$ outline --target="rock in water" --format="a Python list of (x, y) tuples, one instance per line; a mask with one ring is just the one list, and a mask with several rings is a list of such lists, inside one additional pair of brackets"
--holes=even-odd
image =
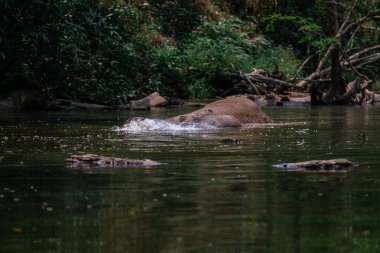
[(191, 113), (174, 117), (169, 119), (170, 122), (180, 124), (191, 124), (195, 123), (201, 125), (219, 127), (240, 127), (244, 124), (251, 123), (271, 123), (272, 121), (261, 109), (258, 105), (246, 96), (232, 96), (209, 104), (198, 110)]
[(66, 159), (66, 163), (68, 167), (74, 168), (78, 168), (99, 167), (103, 168), (108, 167), (117, 167), (140, 166), (148, 166), (159, 165), (160, 163), (147, 159), (141, 160), (125, 158), (120, 158), (100, 156), (95, 154), (87, 154), (83, 155), (73, 155), (69, 158)]
[(168, 103), (168, 101), (157, 92), (155, 92), (150, 95), (142, 99), (135, 101), (131, 101), (131, 109), (133, 110), (138, 109), (142, 109), (146, 108), (155, 107), (166, 106)]
[(331, 171), (346, 170), (354, 165), (352, 162), (346, 159), (333, 159), (329, 160), (313, 160), (301, 162), (293, 163), (287, 163), (271, 165), (274, 167), (283, 169), (291, 171), (294, 170), (312, 170)]

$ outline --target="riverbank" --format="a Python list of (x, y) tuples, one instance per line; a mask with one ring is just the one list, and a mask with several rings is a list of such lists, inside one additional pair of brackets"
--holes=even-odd
[[(233, 1), (229, 0), (213, 1), (117, 1), (79, 1), (70, 0), (55, 2), (32, 1), (27, 7), (23, 1), (0, 1), (0, 21), (6, 29), (0, 32), (0, 95), (19, 89), (34, 89), (40, 92), (39, 98), (51, 102), (58, 99), (106, 105), (116, 105), (129, 103), (131, 99), (138, 99), (158, 90), (163, 96), (187, 99), (200, 99), (220, 97), (237, 94), (265, 94), (262, 89), (281, 94), (282, 86), (299, 87), (303, 92), (312, 86), (318, 93), (329, 92), (329, 99), (317, 102), (336, 102), (344, 90), (341, 86), (348, 84), (357, 77), (373, 81), (373, 88), (379, 88), (377, 72), (380, 46), (376, 44), (378, 40), (377, 17), (377, 6), (371, 2), (366, 2), (362, 9), (358, 10), (355, 17), (348, 15), (350, 5), (339, 5), (335, 13), (345, 21), (337, 26), (324, 17), (330, 16), (333, 2), (321, 4), (312, 2), (294, 1), (289, 5), (288, 1)], [(331, 34), (331, 28), (339, 26), (346, 34)]]
[[(109, 104), (101, 104), (81, 102), (64, 99), (58, 99), (51, 101), (44, 100), (41, 94), (33, 90), (27, 90), (25, 89), (16, 91), (0, 96), (0, 111), (5, 112), (27, 111), (38, 110), (54, 111), (77, 110), (134, 110), (138, 111), (150, 110), (151, 108), (162, 107), (180, 106), (189, 107), (203, 107), (209, 102), (221, 99), (222, 98), (217, 98), (205, 100), (187, 100), (161, 96), (157, 91), (148, 96), (137, 100), (133, 100), (129, 103)], [(284, 95), (277, 95), (273, 94), (260, 96), (254, 95), (246, 95), (257, 104), (261, 106), (311, 106), (311, 99), (309, 93), (295, 92), (289, 92)], [(374, 93), (372, 104), (380, 102), (380, 94)], [(363, 104), (368, 104), (365, 100)]]

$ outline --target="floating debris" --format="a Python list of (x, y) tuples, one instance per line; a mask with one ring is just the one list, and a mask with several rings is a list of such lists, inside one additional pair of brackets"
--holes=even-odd
[(72, 155), (70, 158), (66, 159), (66, 164), (70, 167), (74, 168), (78, 168), (85, 167), (85, 168), (92, 167), (116, 167), (139, 166), (148, 166), (159, 165), (160, 163), (147, 159), (142, 160), (125, 158), (119, 158), (102, 156), (94, 154), (87, 154), (83, 155)]
[(305, 171), (309, 170), (330, 171), (343, 171), (348, 169), (355, 165), (350, 161), (346, 159), (332, 159), (330, 160), (312, 160), (303, 162), (291, 163), (276, 164), (271, 166), (278, 168), (291, 171)]
[(240, 144), (242, 141), (240, 139), (230, 138), (225, 138), (227, 139), (222, 139), (221, 142), (225, 144)]

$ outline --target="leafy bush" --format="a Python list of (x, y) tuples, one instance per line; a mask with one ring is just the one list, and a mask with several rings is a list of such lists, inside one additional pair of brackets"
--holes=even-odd
[(278, 46), (270, 46), (263, 50), (255, 57), (254, 64), (253, 68), (258, 69), (262, 69), (268, 72), (268, 73), (272, 73), (277, 72), (277, 75), (283, 76), (289, 78), (294, 75), (297, 69), (297, 66), (301, 63), (299, 59), (295, 56), (292, 49), (288, 47)]
[(305, 18), (299, 15), (284, 15), (279, 13), (275, 13), (268, 16), (262, 18), (261, 21), (265, 27), (266, 34), (267, 34), (275, 41), (281, 44), (286, 45), (293, 45), (306, 51), (310, 49), (310, 45), (317, 46), (316, 41), (319, 41), (321, 38), (321, 34), (322, 28), (313, 20), (315, 19), (309, 17)]
[(256, 68), (261, 68), (271, 72), (277, 71), (284, 75), (292, 74), (300, 62), (296, 59), (291, 49), (282, 47), (273, 47), (270, 42), (262, 37), (252, 35), (252, 30), (243, 31), (247, 24), (236, 18), (217, 23), (206, 21), (191, 34), (189, 38), (178, 47), (169, 44), (153, 52), (152, 60), (154, 64), (152, 71), (151, 87), (159, 91), (164, 94), (195, 98), (209, 98), (219, 94), (223, 94), (225, 90), (231, 88), (232, 83), (228, 81), (224, 83), (223, 80), (228, 80), (229, 76), (238, 72), (238, 71), (249, 72)]
[(376, 92), (380, 91), (380, 80), (375, 81), (372, 85), (372, 90), (374, 91), (378, 91)]
[(150, 63), (147, 56), (149, 49), (145, 42), (137, 40), (137, 34), (141, 26), (139, 18), (133, 6), (123, 5), (111, 5), (111, 7), (100, 7), (96, 1), (78, 1), (72, 0), (63, 2), (33, 3), (30, 8), (24, 8), (22, 1), (13, 1), (5, 11), (7, 17), (3, 20), (8, 23), (12, 30), (6, 31), (7, 35), (5, 61), (12, 62), (12, 58), (18, 59), (14, 72), (35, 83), (46, 94), (51, 98), (56, 97), (108, 103), (116, 100), (120, 96), (124, 97), (147, 81), (146, 65)]
[(151, 0), (150, 2), (155, 8), (154, 14), (161, 25), (161, 32), (169, 36), (172, 36), (180, 40), (187, 36), (190, 33), (198, 26), (201, 24), (200, 15), (192, 10), (191, 6), (188, 1), (175, 1)]
[[(67, 84), (66, 95), (81, 99), (107, 102), (115, 98), (116, 96), (130, 93), (134, 88), (132, 84), (139, 76), (140, 71), (139, 67), (143, 66), (145, 62), (138, 53), (139, 51), (139, 45), (134, 42), (134, 31), (137, 25), (134, 21), (134, 14), (131, 9), (125, 6), (115, 6), (110, 8), (97, 10), (95, 9), (87, 9), (83, 10), (74, 8), (67, 12), (63, 13), (62, 17), (57, 26), (60, 32), (56, 58), (58, 67), (62, 70), (61, 74)], [(56, 86), (59, 90), (60, 85)]]
[[(270, 42), (262, 37), (256, 36), (252, 36), (252, 30), (244, 31), (245, 24), (240, 20), (234, 18), (218, 24), (207, 22), (193, 34), (193, 40), (187, 46), (184, 55), (189, 70), (187, 79), (192, 81), (196, 86), (212, 92), (207, 92), (207, 94), (222, 94), (228, 87), (231, 83), (224, 84), (219, 82), (232, 74), (236, 74), (238, 71), (249, 72), (254, 69), (261, 68), (269, 72), (279, 71), (283, 76), (294, 72), (299, 62), (295, 57), (291, 49), (282, 47), (273, 47)], [(200, 82), (204, 83), (200, 87)]]
[(193, 99), (202, 99), (211, 98), (215, 96), (215, 90), (209, 86), (208, 87), (207, 82), (203, 79), (201, 79), (194, 82), (194, 83), (189, 85), (188, 90), (190, 92), (190, 96), (189, 97)]
[(238, 19), (231, 19), (223, 22), (216, 23), (205, 21), (203, 25), (193, 32), (191, 41), (186, 46), (184, 52), (184, 56), (188, 71), (187, 78), (192, 83), (189, 88), (192, 97), (197, 97), (200, 93), (203, 98), (212, 96), (215, 94), (221, 94), (230, 84), (221, 82), (222, 79), (240, 70), (245, 71), (251, 70), (252, 64), (252, 56), (255, 50), (255, 46), (250, 39), (250, 34), (241, 32), (244, 24)]
[(258, 36), (255, 23), (250, 21), (232, 17), (223, 21), (213, 22), (201, 18), (187, 2), (153, 0), (146, 4), (124, 4), (120, 0), (86, 1), (71, 0), (65, 1), (49, 1), (45, 3), (33, 1), (27, 9), (23, 0), (14, 0), (2, 5), (5, 15), (0, 16), (0, 21), (5, 24), (0, 30), (1, 41), (0, 58), (0, 80), (3, 85), (12, 79), (6, 76), (19, 75), (34, 83), (50, 98), (66, 98), (92, 102), (112, 103), (131, 94), (145, 95), (153, 91), (159, 91), (164, 95), (198, 98), (206, 98), (221, 94), (232, 85), (227, 78), (238, 71), (248, 72), (255, 68), (262, 68), (270, 72), (278, 71), (284, 75), (292, 72), (298, 62), (290, 48), (274, 46), (262, 36)]

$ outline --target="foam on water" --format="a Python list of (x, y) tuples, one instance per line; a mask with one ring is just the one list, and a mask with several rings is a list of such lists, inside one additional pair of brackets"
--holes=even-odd
[[(115, 127), (114, 130), (118, 132), (134, 133), (155, 132), (179, 132), (201, 132), (209, 130), (213, 131), (218, 128), (208, 125), (204, 124), (200, 125), (196, 123), (188, 124), (190, 123), (182, 124), (177, 124), (171, 123), (166, 120), (158, 119), (138, 118), (130, 121), (121, 127)], [(272, 128), (281, 126), (302, 125), (307, 123), (305, 122), (295, 122), (291, 123), (283, 123), (249, 124), (244, 124), (242, 128)]]
[[(147, 132), (164, 132), (168, 131), (172, 132), (179, 131), (198, 131), (205, 128), (204, 124), (201, 128), (197, 123), (189, 124), (177, 124), (171, 123), (165, 120), (155, 119), (136, 119), (132, 120), (121, 127), (116, 127), (115, 130), (118, 131), (134, 133)], [(209, 125), (208, 129), (212, 129), (213, 127)]]

